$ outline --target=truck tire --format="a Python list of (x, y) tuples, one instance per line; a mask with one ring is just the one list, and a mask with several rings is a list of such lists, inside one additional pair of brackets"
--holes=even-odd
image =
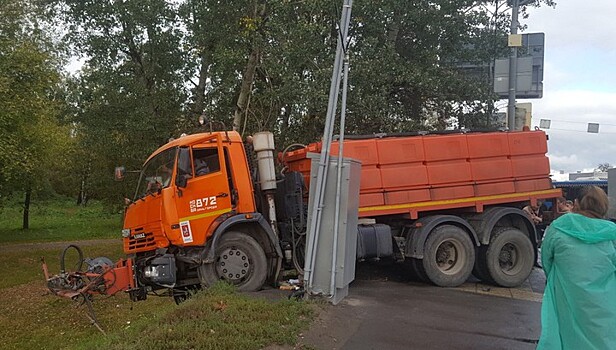
[(268, 268), (266, 256), (263, 249), (255, 239), (244, 233), (234, 231), (230, 231), (223, 234), (216, 248), (216, 257), (214, 263), (202, 264), (199, 268), (198, 272), (201, 283), (206, 288), (213, 285), (218, 281), (223, 280), (230, 284), (235, 285), (239, 291), (256, 291), (262, 288), (266, 280)]
[(422, 259), (412, 258), (407, 258), (404, 262), (404, 267), (409, 273), (412, 279), (415, 280), (426, 283), (431, 283), (424, 269)]
[(475, 257), (475, 251), (473, 243), (467, 232), (461, 228), (451, 225), (440, 225), (430, 233), (424, 247), (423, 268), (429, 280), (437, 286), (446, 287), (452, 287), (459, 286), (467, 280), (471, 273), (473, 268)]
[(513, 287), (518, 286), (526, 280), (532, 271), (534, 263), (534, 248), (528, 236), (517, 228), (511, 227), (506, 227), (498, 230), (493, 233), (490, 239), (490, 243), (485, 252), (485, 256), (479, 259), (483, 259), (491, 280), (496, 284), (503, 287)]

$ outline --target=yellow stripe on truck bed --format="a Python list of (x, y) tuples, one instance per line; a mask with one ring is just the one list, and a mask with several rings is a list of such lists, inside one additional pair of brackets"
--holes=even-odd
[(528, 197), (553, 194), (558, 196), (561, 192), (561, 189), (551, 189), (545, 190), (519, 193), (495, 195), (475, 197), (470, 197), (457, 199), (411, 203), (378, 206), (360, 207), (358, 212), (378, 211), (413, 208), (417, 208), (442, 205), (466, 203), (488, 201), (497, 199), (518, 198), (523, 199)]

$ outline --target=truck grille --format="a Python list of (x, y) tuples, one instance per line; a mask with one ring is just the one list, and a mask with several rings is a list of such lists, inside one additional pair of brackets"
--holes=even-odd
[(146, 233), (142, 233), (140, 238), (136, 238), (133, 236), (129, 236), (126, 248), (127, 252), (131, 252), (136, 250), (140, 250), (151, 247), (154, 247), (156, 244), (154, 236), (152, 232), (148, 232)]

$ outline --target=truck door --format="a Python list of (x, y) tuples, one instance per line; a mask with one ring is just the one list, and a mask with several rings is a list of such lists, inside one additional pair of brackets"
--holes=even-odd
[(230, 184), (220, 135), (212, 135), (190, 146), (186, 151), (190, 152), (191, 164), (190, 170), (186, 169), (189, 173), (183, 174), (179, 168), (176, 176), (187, 176), (185, 188), (177, 188), (176, 204), (179, 222), (179, 229), (180, 237), (174, 237), (171, 243), (185, 245), (204, 245), (208, 229), (216, 218), (223, 214), (232, 211), (232, 206)]

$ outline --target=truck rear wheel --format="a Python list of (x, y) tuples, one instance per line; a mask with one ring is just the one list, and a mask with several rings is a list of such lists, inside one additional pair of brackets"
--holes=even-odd
[(518, 286), (526, 280), (532, 271), (534, 263), (534, 248), (528, 236), (517, 228), (507, 227), (494, 232), (491, 237), (489, 246), (485, 250), (485, 256), (480, 256), (479, 259), (484, 259), (486, 268), (492, 281), (496, 284), (503, 287), (513, 287)]
[(214, 263), (204, 264), (199, 267), (199, 277), (201, 282), (205, 287), (209, 287), (218, 281), (223, 280), (230, 284), (235, 285), (239, 291), (256, 291), (261, 289), (267, 277), (267, 260), (263, 249), (255, 239), (243, 233), (234, 231), (230, 231), (223, 234), (219, 243), (216, 248), (216, 260)]
[(424, 268), (422, 259), (411, 258), (407, 258), (404, 262), (404, 267), (410, 274), (413, 279), (422, 282), (429, 283), (430, 281), (426, 273)]
[(442, 225), (433, 230), (428, 237), (424, 248), (423, 267), (426, 274), (429, 280), (436, 285), (443, 287), (455, 287), (465, 282), (471, 274), (473, 268), (475, 257), (475, 251), (473, 243), (467, 232), (457, 226), (449, 225)]

